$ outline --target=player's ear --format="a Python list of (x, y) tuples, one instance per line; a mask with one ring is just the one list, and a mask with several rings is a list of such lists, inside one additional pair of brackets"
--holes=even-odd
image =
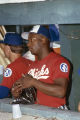
[(7, 46), (8, 52), (10, 52), (11, 51), (10, 46)]
[(46, 42), (46, 38), (44, 36), (42, 39), (42, 43), (45, 44)]
[(11, 51), (10, 46), (7, 45), (7, 52), (9, 55)]

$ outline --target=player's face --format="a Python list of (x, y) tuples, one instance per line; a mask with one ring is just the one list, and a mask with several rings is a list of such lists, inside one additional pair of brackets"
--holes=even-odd
[(34, 33), (30, 33), (29, 36), (28, 41), (28, 45), (27, 43), (29, 50), (30, 50), (32, 54), (37, 55), (40, 53), (41, 47), (41, 40), (38, 34)]
[(5, 57), (9, 58), (9, 46), (8, 45), (4, 45), (4, 51)]

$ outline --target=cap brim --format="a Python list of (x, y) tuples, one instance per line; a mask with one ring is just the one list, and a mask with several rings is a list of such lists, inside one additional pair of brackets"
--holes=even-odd
[(22, 38), (26, 40), (28, 40), (28, 38), (29, 32), (23, 32), (21, 35)]
[(4, 43), (4, 41), (2, 40), (0, 40), (0, 43)]

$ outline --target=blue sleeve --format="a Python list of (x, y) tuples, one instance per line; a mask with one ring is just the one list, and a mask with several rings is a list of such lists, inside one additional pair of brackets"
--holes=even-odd
[(4, 86), (0, 86), (0, 99), (8, 97), (10, 89)]

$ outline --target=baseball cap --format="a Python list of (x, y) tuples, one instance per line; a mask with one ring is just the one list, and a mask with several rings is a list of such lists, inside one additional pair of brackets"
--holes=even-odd
[(31, 33), (34, 33), (41, 34), (46, 37), (51, 41), (49, 42), (59, 41), (60, 40), (59, 37), (59, 29), (57, 25), (55, 24), (50, 24), (49, 27), (49, 29), (48, 29), (41, 25), (37, 25), (33, 26), (32, 30), (30, 30), (30, 32), (24, 32), (21, 34), (21, 37), (26, 40), (28, 40), (28, 37), (29, 33), (33, 32)]
[(54, 24), (50, 24), (52, 25), (49, 25), (49, 32), (51, 37), (50, 42), (59, 41), (60, 41), (59, 34), (59, 30), (58, 25)]
[(0, 43), (11, 45), (13, 45), (18, 46), (23, 44), (23, 40), (19, 34), (15, 33), (6, 33), (3, 41), (0, 41)]
[(38, 25), (34, 26), (30, 32), (31, 34), (31, 32), (34, 33), (40, 34), (44, 36), (50, 40), (51, 39), (50, 36), (49, 29), (48, 29), (41, 25)]
[(24, 40), (28, 40), (28, 38), (29, 32), (23, 32), (22, 31), (21, 36)]
[(28, 40), (28, 37), (29, 33), (34, 33), (41, 34), (50, 40), (50, 34), (48, 29), (41, 25), (37, 25), (33, 26), (32, 30), (31, 30), (28, 32), (23, 32), (21, 35), (22, 38), (26, 40)]

